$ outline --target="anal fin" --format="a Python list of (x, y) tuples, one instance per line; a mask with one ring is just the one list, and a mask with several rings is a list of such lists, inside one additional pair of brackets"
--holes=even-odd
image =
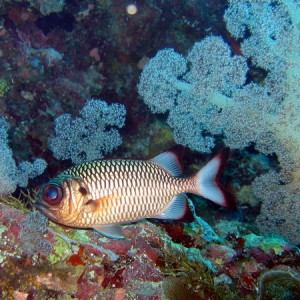
[(175, 220), (182, 219), (185, 215), (186, 213), (188, 208), (187, 199), (185, 194), (179, 194), (174, 197), (172, 202), (168, 208), (161, 214), (157, 216), (153, 217), (155, 218), (160, 219), (168, 219)]
[(104, 236), (111, 238), (118, 239), (123, 239), (125, 238), (122, 231), (122, 226), (118, 224), (109, 224), (105, 225), (101, 225), (93, 227), (93, 229)]

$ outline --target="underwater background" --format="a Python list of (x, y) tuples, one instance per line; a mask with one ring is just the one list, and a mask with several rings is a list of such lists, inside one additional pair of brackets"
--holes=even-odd
[[(241, 299), (300, 299), (300, 84), (300, 0), (294, 0), (148, 0), (132, 1), (110, 0), (31, 0), (2, 0), (0, 4), (0, 293), (0, 299)], [(234, 212), (222, 208), (200, 197), (188, 195), (190, 208), (194, 217), (192, 222), (147, 220), (124, 226), (125, 240), (115, 240), (104, 237), (91, 230), (72, 229), (55, 224), (35, 210), (32, 205), (44, 184), (68, 167), (86, 161), (103, 158), (121, 158), (150, 159), (175, 144), (186, 146), (184, 161), (184, 175), (193, 174), (225, 147), (231, 147), (231, 157), (222, 176), (222, 182), (237, 199), (238, 210)]]

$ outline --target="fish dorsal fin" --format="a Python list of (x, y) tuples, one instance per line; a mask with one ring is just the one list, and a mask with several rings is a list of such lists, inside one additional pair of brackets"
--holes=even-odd
[(123, 239), (125, 238), (122, 231), (122, 226), (118, 224), (109, 224), (105, 225), (100, 225), (93, 227), (93, 229), (104, 236), (111, 238), (118, 239)]
[(171, 175), (176, 177), (181, 175), (183, 170), (182, 165), (182, 159), (184, 147), (177, 145), (160, 154), (156, 156), (149, 161), (151, 161), (158, 164), (161, 167), (167, 171)]
[(188, 209), (187, 199), (185, 195), (186, 194), (179, 194), (174, 197), (171, 204), (170, 205), (163, 213), (159, 215), (154, 217), (154, 218), (161, 219), (170, 219), (174, 220), (182, 219), (185, 215)]

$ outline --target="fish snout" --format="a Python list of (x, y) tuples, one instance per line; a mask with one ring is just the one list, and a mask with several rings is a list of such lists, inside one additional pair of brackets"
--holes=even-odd
[[(33, 204), (34, 207), (40, 212), (48, 218), (54, 221), (56, 221), (57, 218), (55, 217), (53, 213), (51, 213), (49, 206), (43, 201), (39, 200), (34, 203)], [(50, 209), (53, 210), (53, 208)], [(55, 211), (55, 208), (54, 209)]]

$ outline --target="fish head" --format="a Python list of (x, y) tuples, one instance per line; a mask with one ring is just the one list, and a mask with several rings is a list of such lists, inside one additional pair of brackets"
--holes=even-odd
[(61, 174), (44, 186), (40, 193), (39, 198), (34, 204), (34, 205), (40, 212), (53, 221), (68, 226), (80, 227), (80, 215), (84, 206), (89, 200), (91, 196), (89, 192), (88, 188), (81, 178), (70, 175)]

